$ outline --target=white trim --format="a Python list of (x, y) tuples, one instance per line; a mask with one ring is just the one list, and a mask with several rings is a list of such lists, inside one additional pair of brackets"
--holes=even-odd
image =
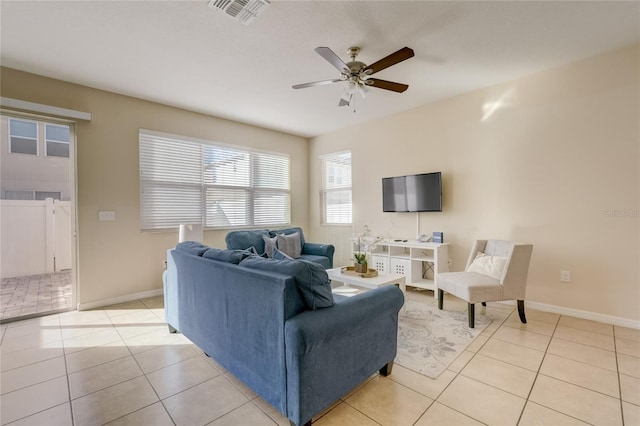
[(159, 289), (142, 292), (106, 299), (95, 301), (94, 302), (80, 303), (77, 305), (77, 309), (81, 311), (93, 309), (100, 308), (107, 306), (129, 302), (152, 297), (160, 296), (164, 295), (162, 287), (161, 289)]
[[(640, 320), (636, 320), (587, 311), (560, 306), (547, 304), (533, 301), (529, 301), (525, 299), (525, 316), (527, 308), (535, 309), (536, 310), (579, 318), (613, 325), (623, 327), (640, 330)], [(515, 301), (505, 301), (500, 303), (515, 305)]]
[(91, 113), (84, 112), (63, 108), (31, 102), (15, 99), (4, 97), (0, 97), (0, 106), (4, 108), (13, 108), (30, 112), (35, 112), (48, 115), (52, 115), (67, 118), (80, 120), (91, 121), (92, 117)]

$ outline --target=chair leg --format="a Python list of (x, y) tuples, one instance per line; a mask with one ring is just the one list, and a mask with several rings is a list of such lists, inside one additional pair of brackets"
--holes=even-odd
[(379, 372), (382, 376), (387, 376), (391, 374), (394, 362), (392, 361), (390, 361), (390, 362), (380, 369)]
[(517, 300), (518, 311), (520, 319), (523, 324), (525, 324), (527, 323), (525, 313), (524, 300)]
[(471, 303), (468, 303), (468, 316), (469, 326), (470, 328), (474, 328), (475, 322), (475, 304)]
[(438, 309), (441, 310), (443, 309), (443, 300), (444, 292), (442, 289), (438, 289)]

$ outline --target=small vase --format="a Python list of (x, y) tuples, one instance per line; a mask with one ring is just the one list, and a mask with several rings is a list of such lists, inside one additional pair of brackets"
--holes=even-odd
[(355, 263), (355, 269), (354, 267), (355, 272), (360, 273), (367, 273), (368, 271), (368, 265), (365, 261), (365, 263)]

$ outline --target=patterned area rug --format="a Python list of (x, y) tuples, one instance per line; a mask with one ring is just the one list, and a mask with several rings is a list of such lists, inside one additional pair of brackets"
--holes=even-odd
[(492, 321), (490, 317), (480, 314), (476, 310), (474, 330), (468, 327), (467, 311), (457, 311), (447, 310), (446, 303), (443, 310), (437, 309), (437, 299), (432, 299), (419, 302), (411, 299), (405, 300), (406, 312), (400, 311), (398, 331), (398, 350), (395, 362), (404, 367), (434, 379), (438, 377), (468, 346)]

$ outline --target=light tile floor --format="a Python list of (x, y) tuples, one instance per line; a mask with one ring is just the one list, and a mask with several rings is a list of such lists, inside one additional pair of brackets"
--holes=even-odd
[(2, 279), (0, 287), (0, 320), (25, 316), (51, 311), (57, 311), (63, 309), (68, 309), (72, 307), (72, 298), (71, 287), (72, 283), (71, 270), (66, 270), (58, 272)]
[[(1, 325), (1, 373), (0, 420), (3, 425), (213, 425), (288, 425), (287, 419), (179, 334), (169, 334), (164, 320), (163, 299), (159, 297), (83, 312), (75, 311)], [(396, 365), (388, 378), (374, 375), (315, 419), (316, 425), (588, 425), (640, 425), (640, 331), (528, 309), (528, 324), (521, 325), (513, 306), (491, 302), (486, 310), (495, 320), (440, 377), (433, 380)], [(444, 308), (465, 309), (464, 303), (448, 296)], [(431, 293), (409, 291), (408, 298), (432, 297)]]

